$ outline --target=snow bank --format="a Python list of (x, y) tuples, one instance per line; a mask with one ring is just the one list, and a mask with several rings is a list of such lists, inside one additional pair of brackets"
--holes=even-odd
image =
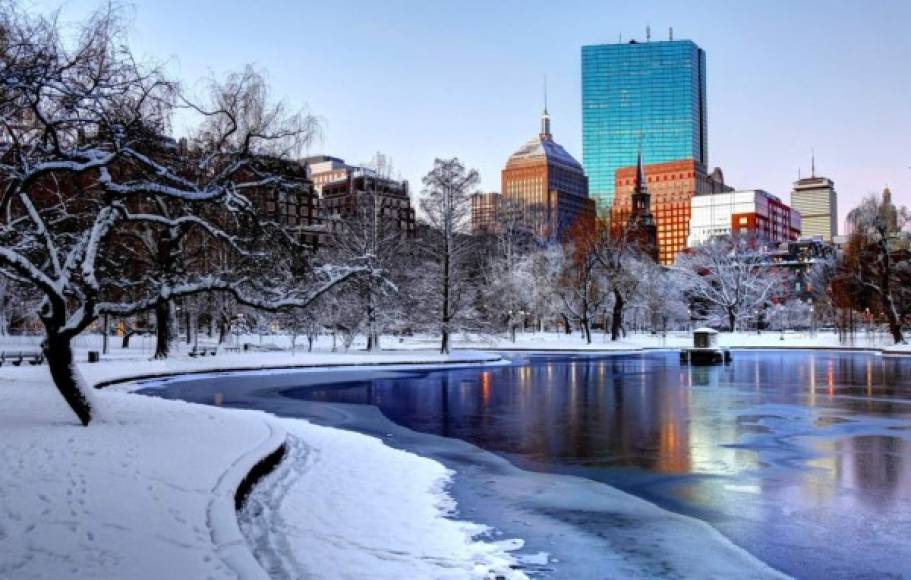
[[(233, 500), (234, 490), (252, 465), (286, 439), (286, 429), (291, 432), (289, 448), (297, 461), (283, 466), (282, 481), (294, 481), (276, 513), (290, 515), (282, 527), (269, 528), (272, 546), (282, 547), (280, 534), (288, 533), (290, 545), (297, 550), (298, 530), (321, 530), (304, 551), (296, 552), (297, 564), (327, 577), (362, 577), (365, 569), (393, 575), (393, 570), (438, 570), (440, 577), (486, 576), (492, 568), (507, 570), (512, 561), (503, 545), (472, 539), (483, 530), (479, 525), (447, 519), (448, 498), (442, 489), (448, 475), (441, 464), (390, 448), (373, 438), (277, 418), (262, 412), (222, 409), (107, 390), (98, 393), (99, 413), (91, 427), (82, 428), (51, 384), (45, 367), (1, 367), (0, 375), (0, 579), (134, 578), (265, 578), (238, 526)], [(123, 361), (81, 365), (82, 372), (94, 383), (136, 375), (222, 368), (260, 368), (285, 360), (292, 355), (281, 353), (160, 361)], [(435, 354), (296, 355), (297, 364), (347, 364), (466, 361), (477, 359), (465, 354), (449, 359)]]
[(378, 579), (427, 578), (489, 578), (492, 572), (504, 578), (525, 578), (524, 574), (509, 568), (515, 562), (508, 552), (522, 547), (521, 541), (487, 542), (475, 539), (488, 530), (480, 525), (446, 518), (455, 505), (444, 489), (452, 474), (438, 462), (388, 447), (378, 439), (351, 432), (317, 426), (302, 420), (280, 420), (289, 433), (288, 460), (262, 481), (252, 493), (241, 515), (241, 526), (254, 545), (254, 552), (273, 578)]
[(230, 526), (216, 526), (215, 520), (224, 521), (233, 511), (233, 489), (226, 499), (222, 479), (235, 477), (244, 461), (275, 437), (276, 427), (261, 412), (229, 411), (120, 393), (101, 393), (104, 413), (89, 429), (80, 426), (46, 378), (47, 368), (3, 368), (0, 377), (0, 502), (0, 578), (30, 579), (101, 578), (254, 578), (255, 561), (237, 551), (239, 534), (232, 536)]

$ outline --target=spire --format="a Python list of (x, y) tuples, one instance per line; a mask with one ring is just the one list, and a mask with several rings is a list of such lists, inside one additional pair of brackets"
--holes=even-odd
[(637, 156), (637, 161), (636, 180), (634, 186), (634, 193), (638, 193), (647, 194), (647, 187), (642, 160), (642, 134), (640, 131), (639, 138), (639, 142)]
[(642, 160), (641, 145), (637, 155), (637, 163), (636, 178), (634, 192), (638, 194), (647, 193), (647, 187)]
[(547, 87), (546, 74), (544, 77), (544, 108), (541, 120), (541, 127), (540, 138), (543, 140), (551, 140), (550, 125), (550, 120), (547, 108)]

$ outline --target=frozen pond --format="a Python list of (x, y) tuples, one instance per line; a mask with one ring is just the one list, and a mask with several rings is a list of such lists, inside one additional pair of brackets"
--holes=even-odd
[[(163, 395), (310, 417), (386, 436), (393, 430), (363, 419), (332, 420), (332, 414), (318, 409), (346, 408), (344, 404), (371, 405), (397, 425), (422, 433), (459, 439), (499, 455), (524, 470), (574, 475), (608, 484), (676, 512), (705, 520), (735, 543), (780, 571), (802, 578), (897, 577), (911, 574), (911, 358), (885, 358), (874, 354), (800, 351), (738, 351), (731, 366), (681, 368), (675, 352), (634, 355), (547, 355), (518, 357), (511, 366), (460, 369), (289, 374), (271, 380), (257, 378), (255, 391), (234, 389), (231, 384), (251, 383), (250, 377), (201, 378), (170, 384)], [(400, 446), (422, 452), (422, 440), (398, 433)], [(458, 463), (455, 454), (438, 450), (433, 457)], [(584, 510), (573, 509), (573, 516), (585, 521)], [(493, 523), (508, 528), (508, 520)]]

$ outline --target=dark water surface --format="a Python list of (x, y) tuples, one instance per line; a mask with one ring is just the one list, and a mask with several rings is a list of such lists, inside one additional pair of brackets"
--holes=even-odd
[[(522, 356), (509, 366), (428, 371), (388, 372), (334, 376), (328, 385), (316, 375), (280, 391), (285, 398), (318, 403), (372, 405), (395, 423), (415, 431), (462, 440), (502, 456), (522, 469), (575, 475), (612, 485), (674, 511), (705, 520), (734, 542), (777, 569), (802, 578), (911, 577), (911, 359), (852, 352), (738, 351), (731, 366), (681, 367), (675, 354)], [(186, 389), (171, 394), (193, 400)]]

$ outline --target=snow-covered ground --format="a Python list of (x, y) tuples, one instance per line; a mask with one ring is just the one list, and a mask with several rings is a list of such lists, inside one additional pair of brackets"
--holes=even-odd
[[(568, 335), (557, 332), (518, 332), (514, 343), (506, 335), (459, 336), (454, 339), (454, 347), (459, 348), (498, 350), (542, 350), (629, 351), (660, 348), (676, 349), (693, 346), (692, 332), (675, 331), (664, 334), (632, 333), (618, 341), (611, 341), (609, 336), (599, 332), (594, 332), (591, 345), (584, 342), (579, 333)], [(894, 345), (890, 336), (882, 332), (857, 332), (853, 338), (842, 341), (835, 332), (822, 332), (814, 333), (789, 331), (783, 334), (776, 331), (764, 331), (760, 333), (753, 332), (719, 333), (719, 346), (730, 348), (767, 348), (771, 349), (794, 348), (860, 349), (899, 353), (911, 353), (911, 345)], [(401, 344), (386, 344), (391, 348), (416, 348), (422, 346), (430, 349), (437, 341), (429, 337), (407, 339)]]
[[(80, 427), (49, 381), (46, 366), (2, 366), (0, 374), (0, 578), (253, 578), (265, 575), (253, 554), (272, 572), (284, 577), (484, 577), (493, 570), (518, 577), (510, 551), (521, 543), (485, 541), (482, 526), (446, 518), (453, 505), (445, 489), (450, 474), (440, 463), (388, 447), (377, 439), (251, 411), (227, 410), (132, 395), (126, 386), (97, 392), (99, 418), (88, 428)], [(310, 354), (299, 340), (297, 352), (220, 352), (217, 356), (191, 358), (184, 343), (167, 361), (148, 360), (153, 351), (150, 337), (134, 337), (130, 349), (120, 349), (120, 340), (113, 337), (101, 363), (79, 365), (88, 382), (96, 384), (137, 376), (280, 367), (418, 363), (424, 364), (495, 363), (497, 356), (474, 350), (460, 350), (448, 357), (436, 354), (434, 337), (385, 338), (383, 354), (330, 352), (331, 338), (323, 337)], [(520, 333), (515, 344), (505, 337), (458, 337), (455, 346), (462, 349), (621, 350), (687, 347), (691, 340), (689, 333), (670, 333), (666, 336), (635, 334), (613, 344), (602, 333), (588, 346), (577, 335)], [(863, 348), (909, 353), (908, 347), (892, 347), (887, 336), (861, 333), (848, 345), (833, 334), (766, 333), (721, 334), (722, 347), (792, 347)], [(284, 440), (291, 458), (263, 483), (277, 493), (262, 495), (242, 513), (242, 526), (253, 543), (252, 551), (239, 530), (233, 506), (234, 489), (250, 467)], [(32, 350), (39, 344), (35, 337), (0, 338), (2, 350)], [(290, 347), (284, 336), (246, 336), (232, 339), (264, 346)], [(81, 361), (88, 350), (100, 350), (100, 336), (80, 336), (75, 347)], [(282, 497), (280, 504), (261, 497)]]
[[(508, 551), (521, 543), (491, 543), (477, 537), (483, 527), (446, 518), (452, 503), (444, 488), (450, 475), (439, 463), (387, 447), (378, 439), (251, 411), (221, 409), (130, 394), (125, 387), (96, 392), (98, 417), (89, 428), (80, 427), (50, 383), (46, 366), (0, 367), (0, 579), (128, 578), (266, 578), (239, 528), (234, 508), (234, 491), (252, 466), (286, 440), (293, 461), (270, 485), (282, 486), (294, 472), (295, 494), (285, 496), (281, 510), (245, 523), (255, 537), (285, 537), (297, 558), (265, 561), (273, 572), (279, 564), (289, 577), (399, 577), (484, 577), (493, 571), (512, 577), (524, 576), (508, 567), (514, 562)], [(289, 362), (290, 354), (257, 353), (194, 359), (184, 356), (167, 361), (124, 360), (80, 365), (87, 379), (94, 383), (140, 374), (235, 367), (256, 368)], [(469, 354), (444, 357), (426, 352), (370, 355), (293, 354), (296, 364), (346, 364), (467, 361)], [(263, 534), (263, 526), (275, 527), (278, 534)], [(259, 545), (257, 555), (270, 553)]]

